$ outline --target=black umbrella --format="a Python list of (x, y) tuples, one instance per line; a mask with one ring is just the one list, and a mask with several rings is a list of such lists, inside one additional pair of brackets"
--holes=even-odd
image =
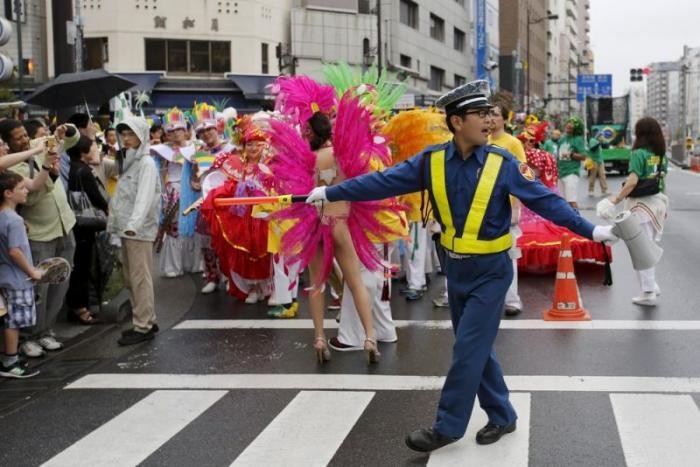
[(112, 74), (102, 69), (83, 72), (62, 74), (38, 88), (35, 92), (25, 99), (26, 102), (52, 109), (57, 109), (91, 103), (98, 104), (103, 103), (115, 96), (133, 87), (137, 84), (120, 76)]

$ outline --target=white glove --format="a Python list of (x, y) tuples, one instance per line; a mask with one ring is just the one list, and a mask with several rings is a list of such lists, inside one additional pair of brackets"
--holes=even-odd
[(617, 214), (616, 207), (608, 198), (603, 198), (596, 206), (596, 214), (603, 219), (609, 221), (613, 220)]
[(594, 227), (592, 235), (594, 241), (606, 242), (613, 243), (617, 241), (618, 237), (612, 232), (613, 226), (610, 225), (606, 226), (602, 226), (598, 225)]
[(311, 203), (323, 201), (327, 201), (326, 192), (326, 186), (320, 186), (315, 188), (311, 191), (307, 197), (306, 203)]

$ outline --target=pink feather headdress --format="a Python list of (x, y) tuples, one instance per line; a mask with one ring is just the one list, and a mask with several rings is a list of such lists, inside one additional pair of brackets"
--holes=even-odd
[(336, 97), (333, 87), (321, 84), (307, 76), (300, 75), (292, 77), (281, 76), (274, 82), (273, 91), (277, 91), (275, 109), (285, 115), (291, 117), (295, 123), (306, 123), (316, 112), (331, 113), (336, 105)]

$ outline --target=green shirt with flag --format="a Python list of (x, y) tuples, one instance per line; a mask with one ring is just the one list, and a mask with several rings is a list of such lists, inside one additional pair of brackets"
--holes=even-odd
[(588, 155), (592, 160), (598, 164), (600, 164), (603, 162), (602, 151), (602, 145), (600, 141), (599, 142), (597, 138), (593, 137), (589, 140), (588, 146), (589, 150), (588, 151)]
[(583, 155), (587, 155), (587, 148), (584, 140), (582, 136), (578, 136), (562, 135), (559, 141), (557, 153), (557, 166), (560, 178), (570, 175), (579, 175), (581, 164), (580, 160), (572, 160), (571, 156), (574, 152)]
[[(629, 171), (635, 173), (640, 180), (656, 178), (659, 164), (661, 160), (662, 171), (666, 173), (668, 169), (668, 165), (667, 158), (656, 155), (644, 148), (632, 150), (629, 165)], [(659, 185), (661, 193), (665, 191), (665, 179), (662, 175)]]

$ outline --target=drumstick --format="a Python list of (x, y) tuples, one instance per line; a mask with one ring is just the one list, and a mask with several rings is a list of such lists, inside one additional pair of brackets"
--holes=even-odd
[(281, 204), (288, 204), (300, 202), (305, 202), (307, 198), (307, 195), (297, 195), (285, 194), (287, 195), (263, 197), (250, 197), (228, 198), (215, 198), (214, 203), (215, 207), (220, 207), (242, 205), (248, 205), (272, 203)]
[(197, 200), (185, 209), (183, 211), (183, 216), (187, 216), (188, 215), (192, 212), (200, 208), (204, 201), (203, 197)]

